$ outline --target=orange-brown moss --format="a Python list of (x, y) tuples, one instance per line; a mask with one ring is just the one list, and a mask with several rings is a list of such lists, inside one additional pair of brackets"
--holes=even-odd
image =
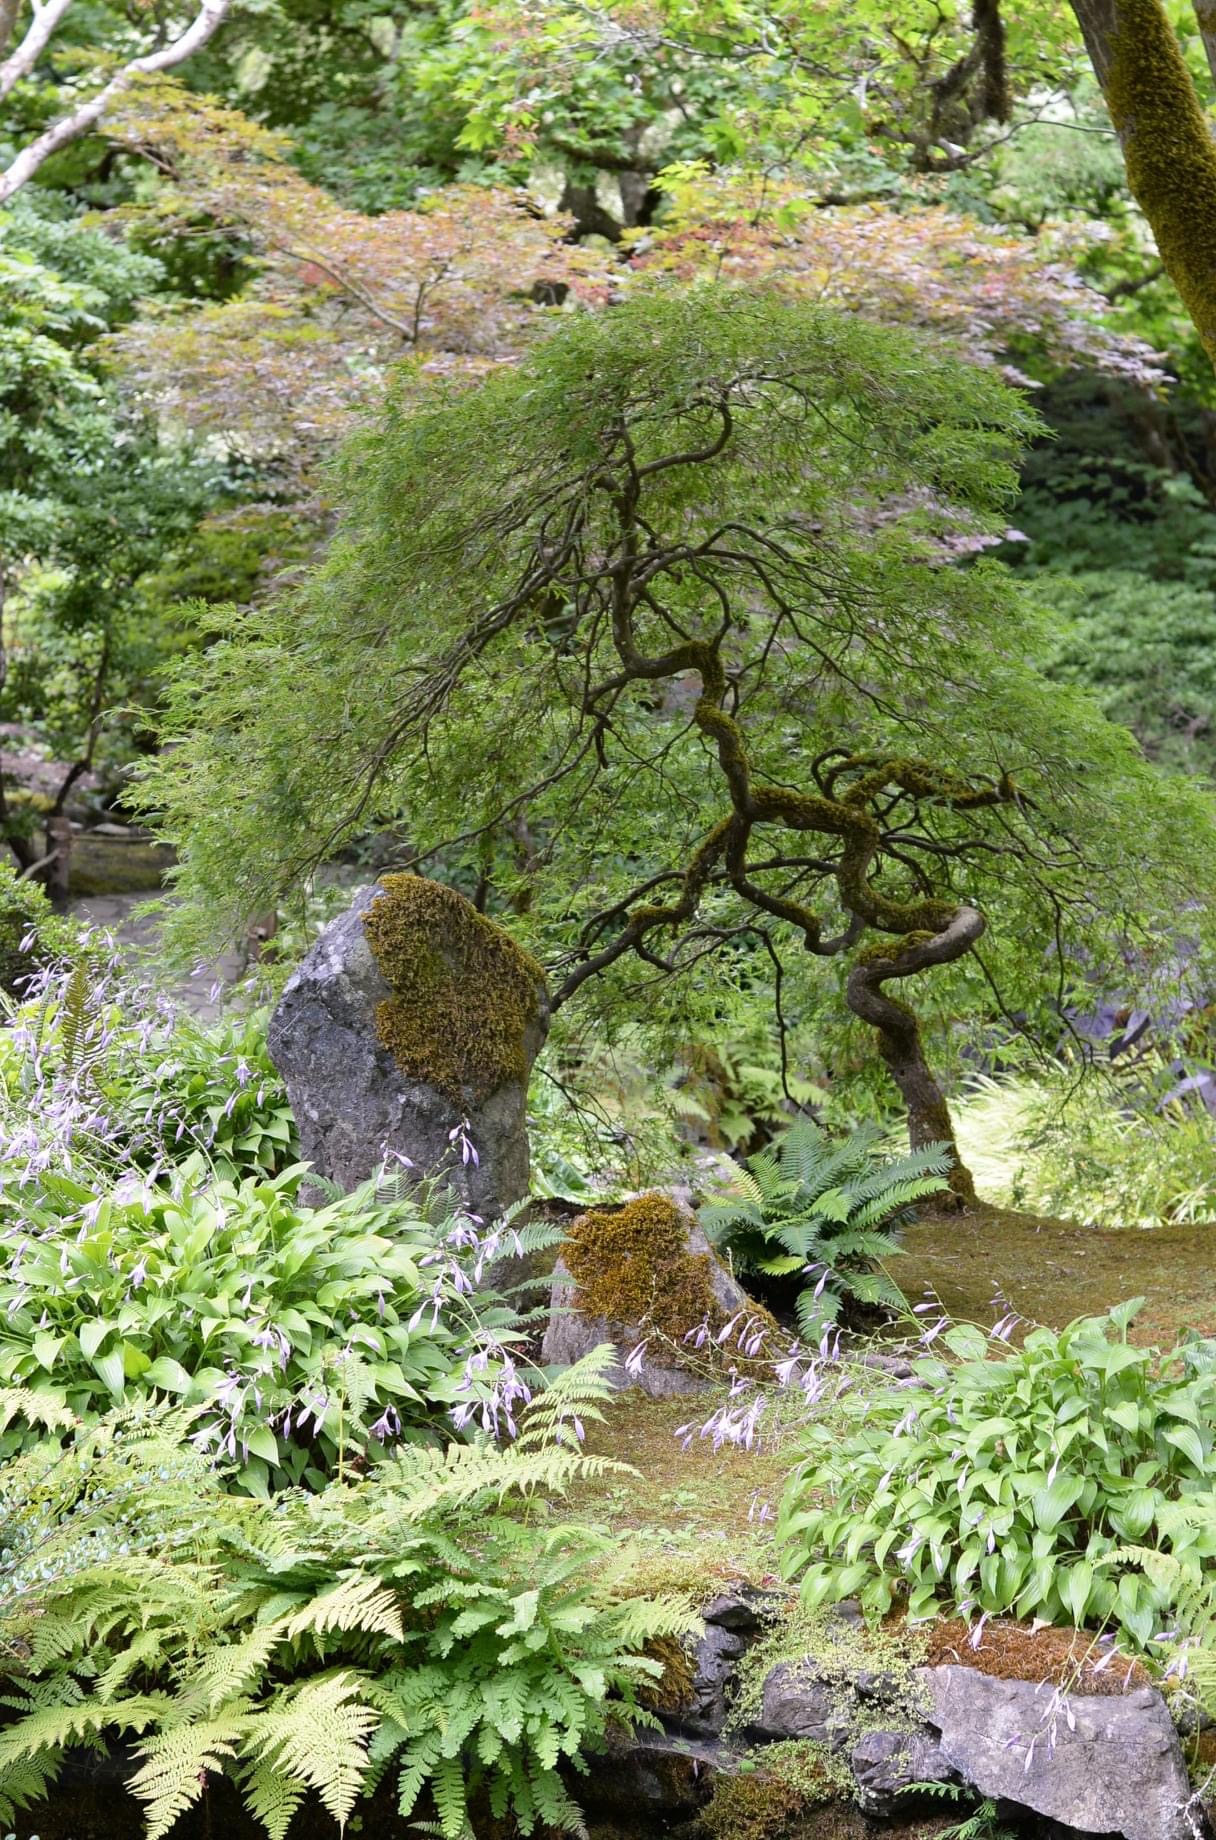
[(508, 1081), (526, 1082), (528, 1075), (527, 1031), (537, 1018), (543, 986), (542, 968), (508, 936), (455, 890), (413, 874), (385, 875), (381, 890), (364, 916), (364, 931), (374, 958), (393, 995), (376, 1008), (376, 1031), (404, 1074), (439, 1088), (458, 1104), (479, 1103)]
[[(651, 1192), (617, 1209), (593, 1210), (574, 1221), (560, 1254), (575, 1284), (574, 1306), (581, 1314), (624, 1326), (638, 1326), (662, 1338), (676, 1360), (703, 1365), (707, 1358), (736, 1367), (743, 1365), (733, 1336), (721, 1350), (713, 1339), (731, 1320), (714, 1295), (711, 1279), (712, 1254), (690, 1252), (687, 1245), (688, 1219), (682, 1210), (666, 1196)], [(760, 1304), (752, 1304), (747, 1317), (775, 1337), (778, 1325)], [(701, 1351), (691, 1351), (684, 1338), (705, 1321), (712, 1338)]]
[(1035, 1630), (1012, 1620), (999, 1619), (986, 1622), (977, 1647), (970, 1645), (974, 1629), (961, 1619), (944, 1619), (929, 1625), (924, 1665), (962, 1664), (995, 1678), (1043, 1682), (1068, 1687), (1079, 1694), (1115, 1696), (1150, 1683), (1149, 1674), (1140, 1662), (1126, 1660), (1096, 1671), (1107, 1651), (1085, 1632), (1056, 1627)]

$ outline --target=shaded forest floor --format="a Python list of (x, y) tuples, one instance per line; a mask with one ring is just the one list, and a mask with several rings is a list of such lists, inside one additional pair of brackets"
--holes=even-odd
[(1216, 1243), (1211, 1226), (1164, 1226), (1148, 1230), (1104, 1230), (1057, 1219), (1019, 1213), (980, 1202), (961, 1212), (927, 1212), (903, 1233), (901, 1252), (887, 1263), (892, 1276), (913, 1304), (928, 1293), (936, 1297), (952, 1317), (988, 1325), (994, 1318), (994, 1298), (1007, 1303), (1029, 1319), (1058, 1329), (1077, 1316), (1099, 1313), (1127, 1299), (1143, 1295), (1147, 1304), (1132, 1326), (1132, 1340), (1169, 1346), (1187, 1329), (1216, 1335)]

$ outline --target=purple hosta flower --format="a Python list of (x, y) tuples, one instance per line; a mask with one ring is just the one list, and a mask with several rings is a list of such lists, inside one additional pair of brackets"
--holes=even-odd
[(686, 1343), (691, 1343), (697, 1349), (703, 1348), (710, 1337), (710, 1327), (708, 1315), (706, 1315), (699, 1324), (687, 1331), (683, 1339)]
[(948, 1327), (949, 1319), (944, 1313), (938, 1320), (927, 1328), (920, 1338), (922, 1346), (928, 1348), (943, 1330)]
[(805, 1267), (805, 1275), (809, 1277), (813, 1275), (815, 1271), (820, 1271), (821, 1274), (813, 1289), (813, 1298), (817, 1300), (821, 1297), (831, 1274), (831, 1268), (825, 1264), (812, 1264)]
[(715, 1451), (727, 1443), (750, 1450), (757, 1442), (759, 1421), (766, 1407), (766, 1400), (762, 1394), (756, 1393), (745, 1408), (732, 1407), (731, 1400), (736, 1397), (736, 1390), (733, 1386), (730, 1399), (716, 1410), (700, 1428), (698, 1435), (702, 1438), (709, 1438)]
[(400, 1434), (402, 1426), (400, 1416), (395, 1407), (390, 1404), (385, 1409), (380, 1418), (370, 1427), (371, 1435), (383, 1444), (391, 1437), (395, 1437)]
[(471, 1163), (474, 1168), (479, 1167), (479, 1156), (470, 1134), (471, 1128), (468, 1119), (464, 1119), (448, 1133), (448, 1140), (460, 1153), (462, 1164), (467, 1166)]
[(637, 1379), (641, 1376), (644, 1353), (648, 1342), (645, 1338), (631, 1350), (624, 1362), (624, 1372), (632, 1379)]
[(285, 1372), (291, 1350), (290, 1340), (284, 1332), (270, 1323), (265, 1323), (250, 1334), (250, 1341), (256, 1346), (264, 1349), (277, 1351), (280, 1370)]
[(252, 1070), (243, 1058), (239, 1058), (236, 1063), (234, 1070), (234, 1076), (239, 1087), (243, 1089), (253, 1078)]
[(898, 1549), (895, 1556), (904, 1566), (909, 1566), (924, 1543), (923, 1536), (915, 1533), (902, 1547)]
[(767, 1337), (767, 1331), (762, 1319), (758, 1317), (749, 1317), (739, 1335), (739, 1345), (741, 1353), (748, 1359), (756, 1359), (762, 1350)]
[(748, 1515), (749, 1522), (754, 1521), (763, 1524), (773, 1517), (769, 1502), (760, 1499), (758, 1491), (752, 1494), (749, 1506)]
[(981, 1646), (985, 1624), (988, 1619), (988, 1612), (983, 1612), (968, 1637), (968, 1644), (973, 1651), (977, 1651)]
[(732, 1337), (742, 1312), (737, 1312), (727, 1322), (714, 1338), (717, 1346), (722, 1347)]
[(801, 1359), (799, 1344), (795, 1342), (784, 1359), (774, 1364), (774, 1373), (779, 1386), (786, 1387), (798, 1382)]
[(129, 1292), (142, 1287), (146, 1280), (147, 1272), (146, 1264), (142, 1256), (131, 1271), (129, 1279)]
[(1010, 1343), (1012, 1336), (1012, 1331), (1022, 1319), (1018, 1313), (1011, 1311), (994, 1324), (991, 1334), (993, 1338), (1004, 1343)]

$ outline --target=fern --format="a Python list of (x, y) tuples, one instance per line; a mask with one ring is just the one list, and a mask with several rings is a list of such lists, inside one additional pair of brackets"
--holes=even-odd
[(793, 1300), (801, 1334), (814, 1340), (847, 1302), (897, 1307), (903, 1300), (891, 1280), (872, 1268), (897, 1249), (890, 1231), (916, 1203), (944, 1189), (951, 1159), (946, 1145), (931, 1145), (892, 1160), (878, 1155), (879, 1131), (863, 1125), (842, 1141), (833, 1140), (810, 1120), (800, 1119), (790, 1126), (775, 1145), (734, 1166), (726, 1190), (703, 1205), (698, 1216), (710, 1240), (728, 1252), (738, 1269), (755, 1272), (796, 1290)]
[[(450, 1840), (466, 1840), (474, 1808), (497, 1809), (523, 1832), (582, 1825), (559, 1770), (603, 1739), (609, 1720), (652, 1721), (637, 1695), (661, 1670), (645, 1651), (659, 1637), (683, 1639), (700, 1627), (686, 1600), (623, 1596), (611, 1539), (590, 1529), (526, 1518), (528, 1500), (619, 1465), (580, 1454), (572, 1419), (595, 1416), (607, 1393), (605, 1353), (599, 1350), (557, 1381), (526, 1416), (516, 1446), (404, 1447), (363, 1480), (262, 1503), (228, 1495), (193, 1455), (168, 1454), (156, 1423), (102, 1427), (39, 1459), (28, 1451), (3, 1472), (12, 1540), (49, 1560), (35, 1593), (0, 1593), (0, 1656), (11, 1686), (0, 1741), (0, 1814), (6, 1817), (46, 1795), (65, 1749), (128, 1733), (142, 1740), (131, 1788), (145, 1808), (150, 1840), (159, 1840), (197, 1799), (202, 1774), (228, 1774), (271, 1840), (282, 1840), (303, 1797), (312, 1792), (340, 1825), (376, 1784), (393, 1775), (402, 1813)], [(151, 1529), (138, 1551), (123, 1537), (134, 1500), (150, 1511)], [(23, 1502), (15, 1477), (32, 1485)]]

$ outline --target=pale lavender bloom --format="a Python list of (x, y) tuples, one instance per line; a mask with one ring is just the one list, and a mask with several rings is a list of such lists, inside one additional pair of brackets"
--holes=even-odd
[(641, 1373), (644, 1352), (648, 1342), (644, 1340), (632, 1349), (625, 1359), (624, 1366), (625, 1373), (635, 1380)]
[(390, 1404), (385, 1409), (381, 1416), (370, 1428), (372, 1436), (382, 1443), (399, 1434), (401, 1429), (401, 1420), (396, 1408)]

